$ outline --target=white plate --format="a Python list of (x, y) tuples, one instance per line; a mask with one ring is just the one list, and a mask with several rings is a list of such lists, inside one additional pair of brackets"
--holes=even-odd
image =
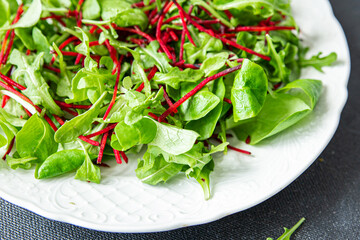
[(142, 183), (135, 177), (136, 158), (128, 165), (113, 165), (108, 169), (102, 169), (103, 181), (98, 185), (74, 180), (71, 175), (49, 180), (35, 180), (32, 171), (12, 170), (4, 169), (0, 170), (0, 196), (6, 200), (48, 218), (98, 230), (116, 232), (150, 232), (166, 230), (213, 221), (233, 213), (244, 210), (258, 204), (276, 194), (299, 176), (318, 156), (330, 141), (338, 125), (341, 113), (347, 98), (347, 85), (350, 69), (350, 59), (347, 43), (342, 28), (334, 16), (328, 0), (294, 0), (292, 5), (295, 17), (301, 29), (304, 44), (311, 48), (310, 55), (321, 51), (327, 54), (333, 51), (337, 52), (339, 59), (335, 67), (325, 68), (325, 75), (310, 68), (303, 71), (303, 78), (323, 79), (324, 91), (314, 113), (303, 121), (290, 129), (254, 147), (243, 144), (238, 145), (253, 152), (256, 157), (249, 157), (230, 151), (226, 157), (222, 158), (221, 154), (216, 156), (215, 172), (211, 175), (212, 187), (212, 199), (204, 201), (202, 190), (196, 181), (186, 179), (182, 174), (167, 184), (154, 187)]

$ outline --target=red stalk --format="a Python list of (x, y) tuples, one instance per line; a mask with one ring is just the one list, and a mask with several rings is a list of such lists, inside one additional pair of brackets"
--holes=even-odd
[(179, 39), (177, 35), (176, 35), (174, 31), (170, 30), (168, 31), (172, 39), (177, 42)]
[(93, 25), (91, 29), (89, 31), (90, 34), (92, 34), (96, 31), (98, 27), (95, 25)]
[(4, 160), (5, 160), (7, 155), (10, 154), (11, 151), (14, 145), (15, 140), (15, 136), (11, 141), (9, 146), (6, 152), (2, 158)]
[(226, 98), (224, 98), (223, 101), (228, 103), (231, 104), (232, 104), (232, 101), (230, 99)]
[(248, 144), (250, 144), (251, 140), (251, 137), (249, 135), (246, 139), (245, 143)]
[(173, 2), (169, 2), (164, 9), (163, 13), (160, 16), (156, 29), (156, 37), (160, 45), (160, 46), (164, 52), (165, 52), (169, 59), (175, 61), (175, 60), (164, 42), (161, 35), (161, 28), (164, 18), (166, 14), (169, 10), (173, 4)]
[(97, 160), (97, 164), (100, 164), (102, 160), (105, 147), (108, 136), (109, 133), (107, 131), (105, 134), (104, 132), (102, 139), (101, 138), (100, 149), (99, 154)]
[(113, 94), (112, 99), (110, 103), (108, 108), (107, 109), (103, 118), (103, 120), (106, 120), (112, 108), (115, 103), (118, 90), (118, 88), (121, 72), (121, 64), (123, 60), (124, 56), (125, 55), (121, 55), (121, 56), (118, 62), (117, 71), (117, 76), (116, 80)]
[(224, 10), (224, 12), (227, 16), (229, 19), (230, 21), (233, 17), (233, 16), (229, 10)]
[(92, 105), (79, 105), (69, 104), (56, 100), (54, 100), (56, 104), (60, 106), (61, 107), (71, 108), (78, 109), (90, 109)]
[(115, 66), (119, 65), (117, 63), (116, 51), (114, 47), (110, 45), (108, 38), (107, 40), (104, 41), (106, 42), (104, 42), (106, 46), (108, 49), (110, 56), (113, 61)]
[(255, 32), (268, 31), (285, 30), (294, 30), (297, 28), (290, 26), (238, 26), (240, 27), (236, 27), (234, 30), (230, 30), (230, 31), (234, 31), (238, 32), (245, 31)]
[[(156, 66), (154, 66), (151, 70), (147, 77), (148, 78), (148, 82), (149, 81), (153, 78), (157, 71), (158, 70)], [(139, 92), (140, 92), (142, 91), (144, 87), (144, 83), (140, 83), (142, 84), (135, 90)]]
[(180, 15), (176, 15), (174, 16), (173, 16), (167, 19), (163, 22), (163, 24), (167, 24), (175, 20), (180, 18)]
[(235, 151), (249, 155), (251, 155), (251, 152), (237, 148), (230, 145), (227, 145), (228, 148)]
[[(89, 139), (88, 138), (83, 136), (79, 136), (78, 138), (94, 146), (98, 146), (100, 145), (99, 142)], [(54, 117), (57, 122), (61, 125), (65, 124), (64, 123), (64, 121), (58, 116), (54, 114), (53, 115)], [(56, 133), (57, 130), (57, 127), (53, 124), (50, 118), (49, 118), (45, 115), (50, 121), (53, 125), (52, 127)], [(44, 119), (48, 120), (46, 118)], [(50, 125), (49, 121), (48, 122)]]
[(69, 113), (70, 114), (74, 116), (78, 116), (78, 113), (70, 109), (63, 107), (61, 107), (62, 110)]
[(227, 69), (212, 76), (205, 79), (193, 89), (189, 92), (183, 97), (167, 109), (159, 118), (159, 122), (161, 122), (165, 120), (165, 118), (181, 105), (183, 103), (200, 90), (209, 82), (224, 76), (241, 68), (241, 65), (239, 65), (232, 68)]
[(128, 164), (128, 158), (124, 152), (122, 151), (120, 151), (120, 153), (126, 164), (127, 162)]
[(8, 77), (0, 73), (0, 78), (4, 80), (7, 83), (15, 87), (16, 87), (21, 90), (25, 90), (27, 88), (18, 83), (14, 81)]
[[(163, 86), (164, 92), (163, 96), (169, 107), (170, 107), (174, 104), (173, 103), (165, 90), (165, 89)], [(177, 111), (175, 108), (174, 113), (177, 113)]]
[(111, 124), (102, 130), (99, 131), (88, 135), (84, 137), (91, 138), (97, 136), (110, 131), (114, 129), (117, 125), (117, 123), (113, 123), (115, 124)]
[(137, 34), (145, 38), (150, 41), (154, 41), (155, 39), (146, 33), (142, 31), (136, 26), (135, 25), (135, 29), (129, 28), (127, 28), (115, 26), (113, 27), (117, 30), (129, 32)]
[(5, 95), (4, 95), (2, 99), (2, 103), (1, 107), (4, 108), (5, 107), (7, 103), (10, 98), (9, 96)]
[(186, 34), (185, 30), (183, 28), (181, 38), (180, 50), (179, 57), (179, 61), (183, 61), (184, 51), (185, 36)]
[[(137, 2), (139, 3), (135, 3), (131, 5), (133, 8), (140, 8), (145, 7), (145, 6), (144, 2)], [(155, 2), (155, 0), (151, 0), (149, 3), (149, 5)]]
[(78, 53), (76, 59), (74, 63), (75, 65), (79, 64), (83, 56), (83, 55), (79, 53), (79, 55)]
[(12, 48), (15, 36), (15, 32), (13, 31), (12, 30), (8, 46), (6, 51), (2, 59), (1, 65), (2, 64), (6, 64), (8, 58)]
[(59, 22), (62, 26), (66, 27), (66, 24), (62, 19), (63, 16), (59, 16), (52, 13), (51, 12), (51, 17)]
[(59, 47), (60, 51), (61, 50), (70, 43), (78, 39), (76, 36), (71, 36), (73, 37), (70, 37), (62, 43)]
[(176, 0), (173, 0), (174, 3), (177, 7), (179, 11), (179, 13), (183, 26), (184, 29), (186, 34), (187, 35), (190, 42), (196, 47), (196, 45), (193, 40), (189, 31), (188, 32), (187, 24), (185, 20), (185, 12), (183, 8), (178, 4)]
[(122, 164), (121, 155), (120, 157), (120, 152), (118, 151), (119, 150), (113, 149), (113, 151), (115, 155), (116, 162), (119, 164)]

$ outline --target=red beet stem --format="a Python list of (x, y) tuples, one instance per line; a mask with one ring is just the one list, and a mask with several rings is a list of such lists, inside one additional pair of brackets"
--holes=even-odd
[(174, 3), (177, 7), (179, 11), (180, 17), (183, 25), (183, 29), (185, 30), (186, 35), (187, 35), (190, 42), (196, 47), (196, 45), (193, 40), (191, 36), (191, 35), (188, 30), (186, 21), (185, 20), (185, 12), (183, 8), (178, 4), (176, 0), (173, 0)]
[(186, 33), (184, 28), (182, 31), (181, 39), (180, 50), (179, 57), (179, 61), (183, 61), (184, 57), (184, 49), (185, 37)]
[(156, 29), (156, 37), (160, 45), (161, 49), (165, 52), (169, 59), (175, 61), (175, 60), (164, 42), (161, 35), (161, 28), (164, 18), (166, 14), (169, 10), (173, 4), (173, 2), (169, 2), (164, 9), (163, 13), (160, 16)]
[(127, 162), (128, 164), (128, 158), (124, 152), (122, 151), (120, 151), (120, 153), (126, 164)]
[(118, 151), (119, 150), (113, 149), (113, 151), (115, 155), (116, 162), (119, 164), (122, 164), (121, 155), (120, 157), (120, 152)]
[[(156, 66), (154, 66), (151, 70), (147, 77), (148, 78), (148, 82), (149, 81), (153, 78), (157, 71), (158, 70)], [(142, 84), (135, 90), (139, 92), (140, 92), (142, 91), (144, 87), (144, 83), (140, 83)]]
[(18, 83), (14, 81), (8, 77), (0, 73), (0, 78), (4, 80), (7, 83), (15, 87), (16, 87), (21, 90), (25, 90), (27, 88)]
[(62, 43), (59, 47), (60, 51), (61, 50), (70, 43), (78, 39), (76, 36), (71, 36), (73, 37), (70, 37)]
[(106, 143), (108, 136), (109, 132), (105, 132), (103, 135), (102, 140), (101, 138), (100, 149), (97, 160), (97, 164), (100, 164), (102, 160), (104, 151), (106, 144)]
[(193, 89), (189, 92), (183, 97), (178, 101), (168, 108), (159, 118), (159, 122), (161, 122), (165, 120), (165, 118), (181, 105), (183, 103), (200, 90), (209, 82), (224, 76), (235, 71), (239, 70), (241, 67), (241, 65), (239, 65), (232, 68), (227, 69), (223, 71), (205, 79)]
[(167, 19), (163, 22), (163, 24), (167, 24), (175, 20), (180, 18), (180, 15), (176, 15), (174, 16), (173, 16)]
[(231, 104), (232, 104), (232, 101), (230, 99), (226, 98), (224, 98), (223, 101), (228, 103)]
[(99, 131), (88, 135), (85, 137), (90, 138), (91, 138), (102, 134), (110, 131), (114, 129), (117, 125), (117, 123), (113, 123), (115, 124), (111, 124), (102, 130)]
[(4, 160), (5, 160), (7, 155), (10, 154), (11, 151), (14, 145), (15, 140), (15, 136), (11, 141), (7, 150), (2, 158)]
[[(245, 31), (255, 32), (268, 31), (285, 30), (295, 30), (296, 28), (292, 26), (239, 26), (234, 29), (234, 31), (238, 32)], [(230, 31), (232, 31), (231, 29)]]
[(110, 45), (108, 38), (107, 40), (104, 41), (106, 42), (104, 42), (106, 46), (107, 47), (110, 54), (110, 56), (113, 61), (116, 67), (118, 65), (117, 62), (117, 56), (116, 51), (114, 47)]
[(121, 64), (123, 60), (124, 56), (125, 55), (121, 55), (121, 56), (118, 62), (117, 71), (117, 76), (116, 80), (113, 94), (112, 99), (104, 115), (103, 120), (106, 120), (112, 108), (115, 103), (118, 90), (118, 88), (121, 72)]
[[(145, 7), (145, 6), (144, 2), (137, 2), (139, 3), (135, 3), (131, 5), (133, 8), (140, 8)], [(155, 2), (155, 0), (151, 0), (149, 3), (149, 5)]]
[[(163, 85), (164, 92), (163, 96), (169, 107), (170, 107), (174, 104), (173, 103), (165, 90), (164, 86)], [(177, 113), (177, 111), (175, 108), (174, 113)]]
[(242, 153), (249, 155), (251, 155), (251, 152), (237, 148), (230, 145), (227, 146), (227, 147), (232, 150)]
[(68, 108), (81, 109), (90, 109), (92, 105), (79, 105), (69, 104), (56, 100), (54, 100), (57, 105)]
[(2, 99), (2, 102), (1, 107), (4, 108), (5, 107), (7, 103), (10, 98), (9, 96), (5, 95), (4, 95)]

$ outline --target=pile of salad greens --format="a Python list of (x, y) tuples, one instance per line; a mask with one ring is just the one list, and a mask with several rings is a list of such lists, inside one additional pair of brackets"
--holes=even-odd
[(101, 178), (100, 167), (107, 167), (105, 160), (114, 159), (120, 164), (128, 161), (127, 154), (144, 152), (135, 171), (136, 175), (142, 182), (154, 185), (167, 181), (181, 172), (199, 182), (204, 191), (206, 200), (210, 197), (209, 177), (214, 168), (213, 154), (235, 150), (242, 154), (252, 154), (247, 151), (228, 145), (227, 139), (234, 135), (249, 144), (255, 144), (290, 127), (312, 112), (321, 94), (322, 84), (320, 80), (300, 79), (301, 68), (312, 66), (321, 71), (323, 66), (330, 66), (336, 59), (335, 52), (323, 57), (321, 53), (308, 59), (304, 58), (308, 49), (303, 47), (299, 38), (299, 29), (291, 15), (290, 0), (256, 0), (252, 1), (234, 0), (174, 0), (170, 1), (152, 0), (36, 0), (30, 1), (0, 0), (0, 37), (1, 41), (0, 62), (0, 146), (7, 165), (13, 169), (35, 169), (35, 177), (39, 179), (51, 178), (66, 173), (76, 171), (75, 179), (100, 183)]

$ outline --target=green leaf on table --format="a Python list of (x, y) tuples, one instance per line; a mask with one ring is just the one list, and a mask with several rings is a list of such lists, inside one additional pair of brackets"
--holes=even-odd
[(251, 61), (246, 59), (243, 64), (241, 69), (236, 76), (233, 87), (231, 91), (231, 100), (233, 104), (234, 121), (236, 122), (240, 120), (251, 118), (257, 115), (261, 110), (264, 104), (267, 93), (268, 83), (267, 77), (262, 67)]
[(31, 157), (15, 158), (8, 155), (7, 154), (6, 159), (7, 164), (11, 169), (15, 170), (19, 168), (26, 169), (26, 170), (30, 169), (33, 165), (34, 164), (38, 163), (38, 159), (35, 157)]
[(35, 174), (36, 178), (40, 179), (51, 178), (71, 171), (80, 167), (84, 163), (85, 157), (84, 151), (77, 149), (73, 149), (69, 150), (63, 150), (53, 154), (44, 161), (38, 169), (37, 167)]
[(147, 118), (142, 118), (141, 120), (131, 125), (129, 125), (124, 122), (118, 123), (114, 130), (115, 134), (111, 137), (111, 146), (116, 149), (120, 151), (125, 151), (137, 145), (150, 143), (154, 138), (156, 134), (157, 127), (155, 123), (151, 119)]
[(15, 80), (20, 81), (24, 81), (27, 89), (22, 92), (32, 100), (35, 105), (42, 105), (52, 113), (58, 115), (63, 115), (63, 113), (59, 106), (55, 103), (52, 97), (49, 92), (49, 86), (45, 80), (42, 76), (40, 71), (43, 63), (43, 59), (44, 53), (38, 54), (35, 59), (20, 52), (16, 49), (14, 49), (11, 54), (9, 60), (10, 63), (17, 66), (16, 70), (13, 74)]
[(25, 28), (34, 26), (39, 20), (41, 15), (42, 9), (42, 7), (41, 0), (33, 0), (30, 5), (26, 12), (24, 13), (18, 22), (7, 27), (1, 28), (0, 27), (0, 31), (3, 30), (13, 29), (20, 28)]
[[(276, 239), (279, 240), (290, 240), (290, 239), (292, 235), (301, 225), (305, 220), (305, 218), (303, 218), (299, 220), (299, 222), (290, 229), (284, 228), (285, 231), (283, 235), (282, 235), (278, 238)], [(267, 240), (274, 240), (271, 238), (267, 238)]]
[(92, 124), (98, 116), (100, 112), (103, 102), (107, 94), (103, 93), (101, 96), (94, 104), (89, 110), (68, 121), (65, 122), (56, 132), (54, 137), (56, 142), (61, 143), (66, 143), (71, 142), (75, 140), (81, 135), (85, 133), (89, 130), (90, 130)]
[(248, 135), (251, 140), (250, 144), (255, 144), (267, 138), (284, 130), (298, 122), (310, 113), (315, 106), (321, 93), (322, 85), (321, 81), (318, 80), (302, 79), (290, 83), (282, 89), (280, 89), (272, 95), (267, 95), (263, 108), (255, 118), (245, 121), (233, 130), (239, 138), (245, 140)]
[(26, 123), (16, 136), (16, 148), (21, 158), (30, 157), (36, 157), (42, 162), (49, 156), (57, 151), (58, 145), (54, 140), (54, 131), (45, 120), (41, 118), (35, 113)]

